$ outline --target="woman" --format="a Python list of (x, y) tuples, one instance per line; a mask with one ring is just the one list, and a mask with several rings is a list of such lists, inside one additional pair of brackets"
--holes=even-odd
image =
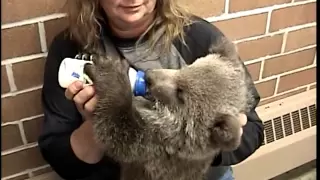
[[(79, 53), (88, 52), (99, 49), (108, 51), (110, 43), (115, 45), (123, 56), (135, 66), (142, 69), (151, 68), (179, 68), (185, 64), (190, 64), (198, 58), (206, 55), (211, 44), (216, 43), (218, 38), (224, 36), (217, 28), (204, 20), (189, 14), (178, 5), (178, 1), (168, 0), (68, 0), (67, 4), (69, 9), (70, 28), (56, 36), (50, 47), (46, 63), (42, 93), (43, 105), (45, 117), (43, 131), (39, 139), (39, 144), (43, 157), (59, 175), (65, 179), (106, 179), (115, 180), (119, 179), (119, 166), (109, 158), (104, 156), (101, 146), (93, 141), (91, 118), (91, 113), (95, 106), (97, 99), (95, 95), (93, 86), (83, 87), (80, 82), (73, 83), (66, 89), (61, 88), (57, 81), (58, 69), (62, 60), (67, 57), (74, 57)], [(234, 152), (222, 152), (217, 158), (212, 160), (212, 168), (208, 174), (209, 180), (226, 180), (233, 179), (230, 165), (237, 164), (245, 159), (259, 148), (263, 139), (263, 124), (253, 108), (250, 113), (245, 116), (240, 116), (239, 120), (244, 122), (241, 146)], [(260, 101), (259, 96), (256, 91), (256, 105)]]

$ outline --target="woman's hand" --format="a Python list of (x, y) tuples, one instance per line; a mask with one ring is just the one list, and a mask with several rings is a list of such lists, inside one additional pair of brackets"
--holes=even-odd
[(83, 161), (87, 163), (91, 163), (93, 164), (99, 162), (102, 158), (104, 154), (104, 149), (102, 145), (97, 143), (94, 139), (94, 135), (92, 123), (92, 113), (96, 106), (97, 100), (97, 96), (95, 95), (94, 86), (84, 86), (79, 80), (69, 85), (65, 92), (65, 96), (70, 100), (74, 101), (80, 114), (81, 114), (84, 121), (82, 125), (72, 133), (70, 140), (71, 145), (74, 152), (77, 157)]
[(73, 100), (75, 103), (79, 112), (81, 113), (82, 117), (86, 120), (91, 119), (92, 113), (96, 105), (97, 101), (97, 96), (96, 98), (94, 87), (90, 85), (91, 86), (84, 86), (82, 82), (78, 81), (77, 81), (73, 83), (66, 89), (65, 94), (65, 95), (69, 100)]
[[(239, 120), (242, 127), (245, 126), (247, 122), (247, 116), (244, 114), (240, 114), (239, 116)], [(242, 137), (243, 132), (243, 128), (241, 128), (241, 131), (240, 132)]]

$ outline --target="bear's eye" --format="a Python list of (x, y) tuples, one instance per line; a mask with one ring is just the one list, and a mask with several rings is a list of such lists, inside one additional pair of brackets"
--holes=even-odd
[(176, 90), (176, 96), (179, 102), (183, 104), (184, 102), (183, 93), (184, 93), (183, 89), (178, 87)]

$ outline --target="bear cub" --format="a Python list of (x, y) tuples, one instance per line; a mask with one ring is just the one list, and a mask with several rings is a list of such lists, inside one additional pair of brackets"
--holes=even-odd
[(237, 54), (234, 44), (227, 39), (220, 39), (220, 41), (211, 47), (209, 55), (199, 58), (192, 64), (179, 69), (154, 69), (146, 71), (146, 80), (148, 84), (148, 89), (151, 99), (133, 96), (131, 90), (128, 74), (129, 65), (127, 61), (119, 58), (112, 58), (105, 55), (98, 55), (93, 59), (94, 65), (85, 66), (85, 70), (94, 82), (98, 101), (94, 112), (93, 122), (96, 141), (104, 145), (106, 154), (121, 165), (121, 180), (203, 180), (210, 165), (220, 151), (233, 151), (239, 146), (241, 139), (241, 126), (237, 115), (248, 112), (253, 99), (249, 86), (251, 78), (246, 72), (245, 67)]

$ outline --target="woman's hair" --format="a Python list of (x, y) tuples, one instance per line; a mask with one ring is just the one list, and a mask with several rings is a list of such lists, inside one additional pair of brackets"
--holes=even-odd
[[(67, 0), (67, 4), (68, 14), (70, 33), (71, 37), (76, 39), (83, 47), (83, 48), (88, 50), (92, 49), (94, 50), (100, 47), (100, 36), (101, 27), (99, 21), (103, 20), (103, 17), (99, 0)], [(164, 40), (164, 49), (169, 50), (173, 39), (179, 37), (183, 43), (184, 41), (184, 32), (183, 28), (191, 23), (190, 15), (185, 8), (182, 8), (179, 4), (177, 0), (156, 0), (156, 7), (155, 11), (156, 15), (155, 21), (151, 24), (145, 33), (140, 37), (138, 42), (147, 34), (151, 35), (148, 41), (150, 44), (152, 49), (156, 43), (154, 39), (152, 39), (155, 27), (163, 26), (165, 32), (163, 36)]]

